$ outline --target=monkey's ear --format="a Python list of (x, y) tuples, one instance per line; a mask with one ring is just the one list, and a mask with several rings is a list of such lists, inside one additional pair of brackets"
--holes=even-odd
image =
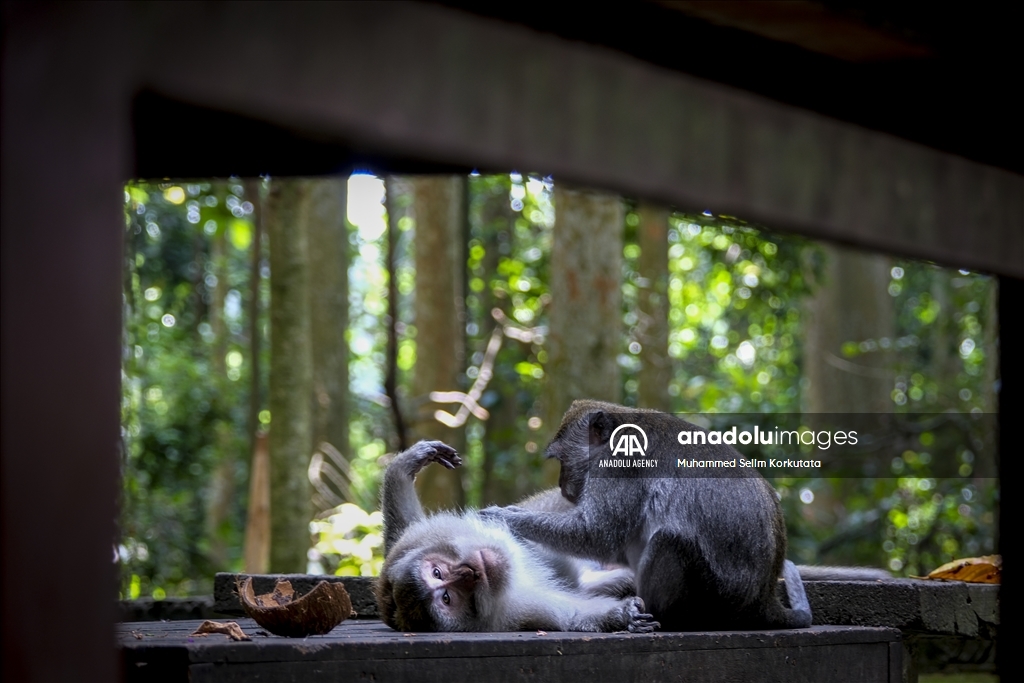
[(598, 446), (607, 442), (611, 435), (611, 425), (608, 415), (602, 411), (596, 411), (589, 414), (588, 419), (589, 424), (588, 431), (589, 446)]

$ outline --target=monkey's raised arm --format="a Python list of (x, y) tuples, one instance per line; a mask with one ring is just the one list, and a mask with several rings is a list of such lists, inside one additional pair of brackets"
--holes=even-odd
[(414, 480), (419, 471), (432, 462), (438, 463), (451, 470), (461, 465), (461, 458), (454, 449), (440, 441), (420, 441), (408, 449), (394, 456), (385, 473), (381, 490), (382, 506), (384, 520), (384, 552), (386, 557), (408, 526), (424, 518), (424, 513), (414, 487)]

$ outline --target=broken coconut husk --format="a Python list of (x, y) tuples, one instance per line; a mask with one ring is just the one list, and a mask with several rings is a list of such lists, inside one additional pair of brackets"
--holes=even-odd
[(340, 582), (321, 581), (307, 594), (296, 598), (290, 582), (286, 580), (278, 580), (273, 592), (257, 596), (254, 593), (252, 577), (248, 577), (238, 584), (238, 592), (243, 608), (247, 615), (268, 631), (280, 636), (297, 637), (326, 634), (347, 618), (354, 615), (349, 594)]

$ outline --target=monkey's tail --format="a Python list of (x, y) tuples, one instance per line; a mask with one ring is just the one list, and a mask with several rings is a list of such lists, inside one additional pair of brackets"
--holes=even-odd
[(783, 566), (783, 577), (785, 581), (785, 588), (790, 607), (786, 608), (776, 599), (774, 613), (768, 617), (772, 627), (781, 628), (809, 628), (812, 623), (812, 612), (804, 588), (800, 573), (796, 565), (787, 559)]
[(804, 581), (878, 581), (891, 580), (893, 575), (883, 569), (867, 567), (823, 566), (817, 566), (797, 565), (800, 576)]

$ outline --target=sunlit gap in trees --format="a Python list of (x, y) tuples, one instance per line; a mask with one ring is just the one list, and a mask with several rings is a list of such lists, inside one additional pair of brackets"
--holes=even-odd
[(370, 174), (353, 174), (348, 181), (347, 219), (355, 229), (349, 236), (357, 250), (349, 268), (350, 302), (349, 344), (353, 357), (350, 366), (350, 387), (353, 392), (377, 401), (383, 400), (384, 361), (382, 356), (373, 353), (382, 332), (381, 323), (387, 311), (386, 292), (387, 274), (383, 267), (382, 241), (387, 231), (385, 200), (385, 183), (382, 179)]

